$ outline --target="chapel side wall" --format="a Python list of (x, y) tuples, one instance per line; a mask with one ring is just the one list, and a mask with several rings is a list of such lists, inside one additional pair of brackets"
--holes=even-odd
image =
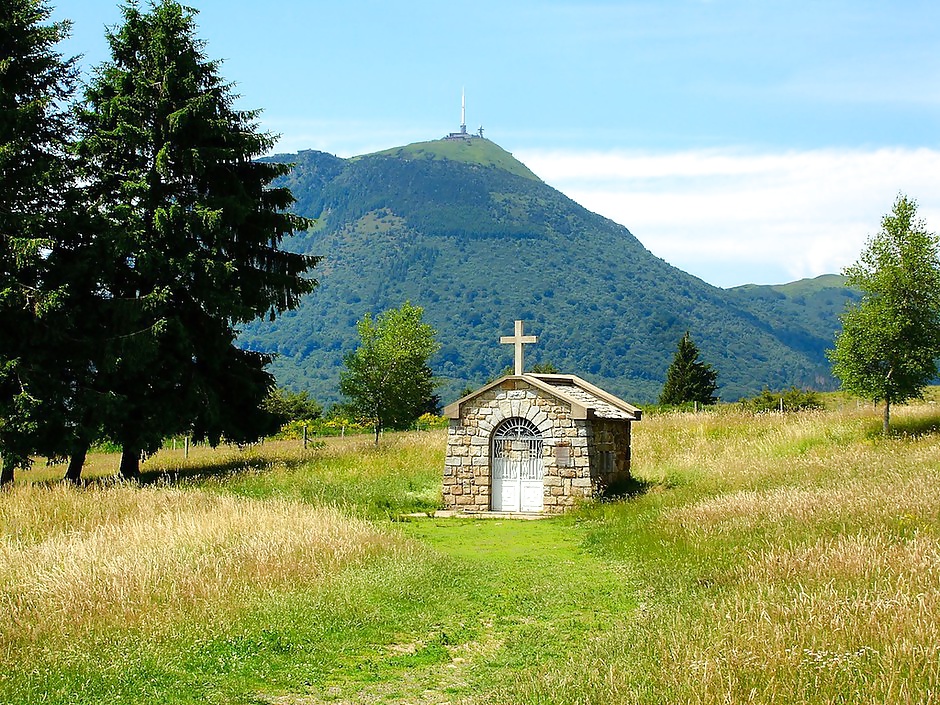
[(590, 448), (592, 489), (595, 495), (602, 495), (609, 489), (615, 489), (630, 480), (632, 423), (628, 420), (595, 418), (591, 421)]
[(593, 492), (588, 444), (589, 425), (584, 420), (572, 419), (570, 407), (520, 379), (510, 379), (461, 405), (460, 419), (450, 419), (442, 494), (445, 508), (460, 511), (488, 511), (491, 507), (490, 451), (493, 430), (504, 419), (516, 417), (526, 418), (538, 428), (543, 440), (544, 493), (543, 505), (545, 513), (559, 513), (574, 505), (578, 498), (590, 497)]

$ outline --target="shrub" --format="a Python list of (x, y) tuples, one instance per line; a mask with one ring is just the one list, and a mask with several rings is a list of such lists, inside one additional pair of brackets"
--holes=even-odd
[(424, 413), (415, 421), (415, 430), (422, 430), (443, 429), (448, 427), (449, 420), (445, 416), (440, 416), (430, 413)]
[(784, 391), (772, 391), (766, 388), (758, 395), (749, 399), (742, 399), (741, 403), (744, 408), (755, 413), (774, 411), (779, 411), (790, 412), (822, 409), (824, 406), (817, 392), (810, 390), (803, 390), (792, 386)]
[(306, 427), (308, 439), (318, 436), (327, 436), (356, 435), (371, 432), (371, 427), (343, 417), (332, 417), (328, 419), (323, 418), (300, 420), (295, 420), (283, 425), (275, 438), (282, 440), (295, 440), (303, 438), (304, 427)]

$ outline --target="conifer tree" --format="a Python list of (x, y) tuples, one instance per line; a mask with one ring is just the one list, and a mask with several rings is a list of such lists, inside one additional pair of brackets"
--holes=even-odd
[(889, 432), (891, 406), (919, 396), (926, 385), (938, 376), (937, 360), (940, 355), (940, 252), (936, 235), (927, 231), (925, 221), (916, 217), (917, 203), (899, 194), (891, 212), (883, 217), (881, 231), (870, 239), (857, 262), (845, 270), (848, 285), (862, 290), (862, 297), (858, 304), (849, 307), (842, 317), (843, 328), (829, 354), (835, 375), (840, 379), (844, 389), (883, 404), (883, 433)]
[(107, 32), (112, 58), (97, 69), (80, 111), (78, 153), (85, 168), (86, 199), (95, 218), (96, 249), (102, 257), (100, 289), (107, 292), (97, 317), (105, 333), (95, 383), (111, 399), (101, 423), (110, 437), (123, 446), (121, 473), (129, 478), (137, 475), (141, 453), (156, 449), (165, 435), (186, 431), (215, 440), (223, 435), (256, 436), (265, 430), (247, 423), (246, 410), (258, 410), (273, 383), (263, 355), (235, 350), (236, 325), (266, 314), (271, 316), (294, 307), (317, 283), (304, 275), (319, 258), (284, 252), (278, 248), (283, 237), (309, 223), (284, 211), (294, 200), (287, 189), (269, 187), (273, 178), (286, 174), (291, 166), (255, 161), (275, 144), (273, 136), (259, 131), (256, 111), (236, 110), (231, 87), (220, 78), (218, 62), (206, 59), (203, 42), (196, 37), (194, 12), (173, 0), (160, 0), (143, 9), (133, 2), (122, 7), (123, 23)]
[(63, 414), (64, 393), (53, 348), (61, 335), (53, 319), (62, 308), (61, 293), (48, 287), (48, 253), (63, 226), (70, 176), (67, 154), (70, 131), (66, 102), (71, 96), (75, 79), (74, 61), (64, 59), (54, 47), (68, 35), (68, 22), (50, 23), (50, 8), (36, 0), (5, 0), (0, 6), (0, 330), (0, 454), (2, 461), (0, 484), (11, 483), (15, 469), (27, 466), (32, 451), (55, 452), (54, 420)]
[(718, 399), (713, 395), (717, 388), (717, 372), (708, 364), (698, 360), (700, 352), (692, 340), (690, 335), (687, 331), (680, 340), (673, 360), (667, 371), (667, 377), (658, 403), (665, 405), (675, 405), (694, 402), (702, 404), (714, 404)]

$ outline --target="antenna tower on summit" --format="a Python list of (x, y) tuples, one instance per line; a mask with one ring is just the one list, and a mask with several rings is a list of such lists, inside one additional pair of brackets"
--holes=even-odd
[(465, 90), (466, 89), (462, 88), (461, 111), (461, 121), (460, 130), (462, 134), (467, 134), (465, 111), (466, 113), (465, 94)]
[(466, 109), (465, 88), (462, 88), (461, 95), (461, 122), (459, 132), (453, 132), (444, 137), (445, 140), (460, 140), (471, 141), (474, 139), (483, 137), (483, 129), (481, 125), (477, 133), (472, 134), (467, 132), (466, 117)]

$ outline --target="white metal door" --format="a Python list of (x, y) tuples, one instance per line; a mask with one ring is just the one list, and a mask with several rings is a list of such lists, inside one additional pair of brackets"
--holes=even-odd
[(517, 512), (538, 512), (543, 510), (543, 480), (542, 439), (533, 423), (521, 418), (511, 418), (501, 423), (496, 429), (493, 436), (491, 460), (492, 467), (491, 504), (494, 511)]

